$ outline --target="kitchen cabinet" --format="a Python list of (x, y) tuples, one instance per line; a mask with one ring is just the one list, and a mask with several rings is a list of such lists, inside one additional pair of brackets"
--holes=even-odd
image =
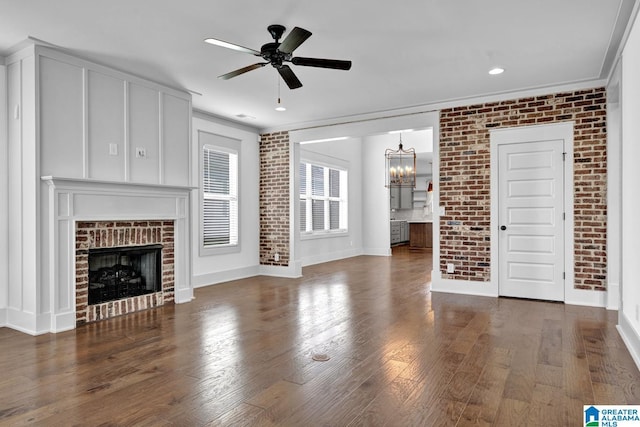
[(401, 242), (408, 242), (409, 240), (409, 226), (408, 222), (404, 221), (401, 222), (400, 232), (400, 236)]
[(409, 244), (411, 248), (432, 248), (432, 222), (409, 222), (410, 228), (410, 237)]
[(390, 205), (391, 209), (413, 209), (413, 192), (411, 187), (390, 187)]
[(390, 234), (390, 244), (394, 245), (407, 242), (409, 241), (409, 225), (407, 221), (391, 221)]

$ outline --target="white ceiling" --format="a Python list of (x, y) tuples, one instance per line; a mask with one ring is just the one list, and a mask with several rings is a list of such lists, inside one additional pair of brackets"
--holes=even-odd
[[(6, 56), (30, 36), (87, 58), (165, 84), (193, 91), (194, 108), (258, 128), (295, 127), (305, 123), (431, 104), (465, 98), (607, 78), (625, 28), (637, 0), (405, 0), (397, 2), (361, 0), (326, 0), (322, 1), (284, 0), (261, 1), (241, 0), (114, 0), (104, 1), (68, 0), (0, 0), (0, 56)], [(290, 29), (297, 25), (314, 33), (293, 55), (300, 56), (353, 60), (351, 71), (328, 70), (291, 65), (304, 87), (290, 91), (282, 81), (281, 97), (288, 110), (276, 113), (278, 71), (268, 66), (223, 82), (215, 76), (261, 61), (252, 55), (202, 43), (204, 38), (213, 37), (258, 50), (272, 39), (265, 27), (276, 22)], [(503, 75), (491, 76), (486, 72), (495, 65), (507, 69)], [(238, 119), (240, 113), (256, 119)]]

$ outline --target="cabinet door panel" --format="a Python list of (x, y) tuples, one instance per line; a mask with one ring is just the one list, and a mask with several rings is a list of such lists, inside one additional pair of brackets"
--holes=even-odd
[(123, 181), (125, 176), (124, 118), (124, 81), (101, 73), (89, 70), (88, 75), (88, 169), (90, 178), (113, 181)]
[(65, 63), (43, 56), (40, 60), (40, 99), (41, 171), (43, 175), (59, 176), (77, 178), (83, 178), (84, 155), (83, 142), (83, 72), (81, 67)]
[(400, 188), (400, 208), (403, 209), (411, 209), (413, 205), (413, 201), (412, 198), (413, 196), (411, 187), (404, 187)]
[[(130, 178), (132, 182), (149, 183), (160, 183), (159, 170), (160, 166), (159, 151), (160, 146), (159, 135), (159, 92), (155, 90), (131, 83), (129, 87), (130, 133), (129, 138)], [(144, 157), (138, 157), (138, 148), (144, 149)]]
[(164, 184), (185, 186), (189, 185), (189, 157), (190, 149), (189, 145), (190, 137), (190, 104), (187, 100), (175, 97), (167, 94), (163, 94), (163, 145), (162, 147)]

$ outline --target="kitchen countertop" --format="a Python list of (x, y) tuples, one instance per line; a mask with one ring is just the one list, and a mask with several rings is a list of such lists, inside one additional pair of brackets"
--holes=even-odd
[(430, 223), (434, 222), (430, 219), (425, 219), (423, 220), (409, 220), (406, 222), (411, 223)]

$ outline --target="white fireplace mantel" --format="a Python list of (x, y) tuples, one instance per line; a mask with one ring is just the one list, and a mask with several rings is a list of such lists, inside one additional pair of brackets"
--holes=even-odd
[(57, 332), (76, 328), (75, 305), (75, 221), (110, 220), (174, 220), (175, 303), (184, 303), (193, 299), (193, 288), (191, 283), (190, 198), (193, 187), (188, 187), (138, 183), (115, 182), (59, 177), (45, 176), (40, 179), (49, 186), (44, 188), (42, 194), (42, 276), (43, 314), (38, 321), (39, 327), (36, 333)]

